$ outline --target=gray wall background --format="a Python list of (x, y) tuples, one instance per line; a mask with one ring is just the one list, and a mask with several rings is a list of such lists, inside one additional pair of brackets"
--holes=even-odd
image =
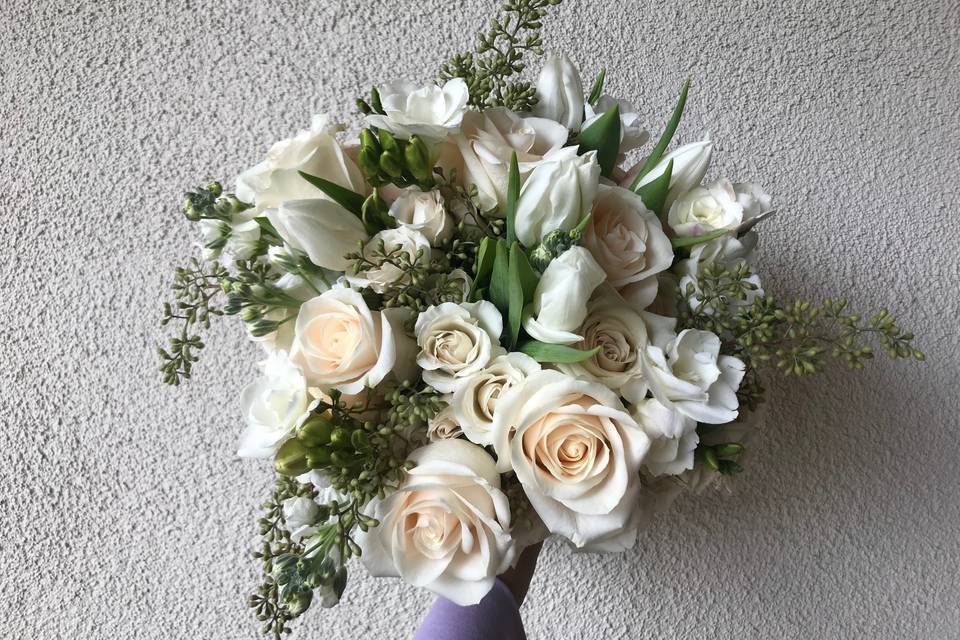
[[(257, 638), (244, 598), (253, 582), (254, 507), (266, 494), (269, 470), (233, 456), (241, 423), (236, 398), (259, 356), (233, 321), (213, 329), (195, 380), (177, 391), (160, 385), (154, 353), (160, 300), (173, 268), (187, 256), (194, 238), (178, 211), (180, 192), (211, 178), (227, 179), (260, 159), (268, 144), (308, 124), (311, 113), (353, 114), (352, 100), (372, 83), (402, 75), (426, 81), (448, 55), (467, 46), (478, 24), (493, 12), (494, 1), (306, 2), (223, 1), (60, 2), (5, 0), (0, 8), (0, 198), (3, 244), (0, 267), (0, 499), (3, 638)], [(548, 48), (569, 51), (589, 79), (605, 64), (611, 91), (634, 99), (657, 136), (685, 76), (695, 79), (680, 140), (709, 131), (717, 142), (713, 174), (759, 181), (775, 194), (781, 216), (763, 229), (760, 265), (768, 289), (787, 297), (846, 293), (866, 310), (886, 304), (919, 335), (927, 364), (877, 361), (859, 376), (836, 369), (816, 378), (772, 383), (764, 437), (734, 493), (688, 497), (623, 556), (576, 555), (559, 543), (548, 544), (523, 613), (532, 638), (956, 638), (960, 632), (960, 469), (957, 442), (960, 292), (958, 285), (960, 6), (952, 0), (618, 2), (568, 0), (547, 24)], [(395, 581), (371, 580), (360, 568), (339, 610), (309, 612), (296, 638), (402, 638), (410, 635), (431, 597)]]

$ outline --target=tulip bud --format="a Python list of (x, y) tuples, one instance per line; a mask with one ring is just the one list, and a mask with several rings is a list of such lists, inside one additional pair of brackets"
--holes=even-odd
[(584, 93), (579, 71), (566, 55), (550, 55), (546, 61), (537, 81), (536, 90), (537, 102), (533, 110), (534, 115), (550, 119), (560, 123), (570, 130), (578, 129), (582, 124), (584, 109)]
[(377, 138), (370, 129), (362, 129), (359, 137), (361, 149), (371, 149), (378, 156), (382, 150), (380, 143)]
[(401, 176), (403, 171), (403, 166), (401, 158), (398, 152), (384, 152), (379, 159), (379, 168), (388, 175), (394, 178)]
[[(636, 185), (632, 187), (634, 191), (660, 177), (666, 170), (668, 164), (673, 161), (669, 190), (664, 205), (664, 211), (668, 210), (673, 201), (688, 191), (701, 184), (709, 166), (712, 154), (712, 141), (705, 140), (684, 145), (664, 156)], [(629, 173), (624, 184), (631, 185), (634, 179)]]
[(277, 472), (289, 476), (297, 476), (303, 474), (308, 470), (308, 466), (306, 458), (307, 450), (301, 441), (295, 438), (291, 438), (284, 442), (277, 451), (274, 458), (274, 466)]

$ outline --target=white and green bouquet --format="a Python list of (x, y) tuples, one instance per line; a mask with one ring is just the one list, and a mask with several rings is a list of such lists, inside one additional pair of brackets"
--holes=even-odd
[(163, 322), (182, 323), (182, 331), (160, 355), (166, 383), (189, 379), (203, 343), (194, 330), (219, 315), (236, 315), (266, 352), (259, 376), (239, 394), (245, 429), (239, 437), (239, 456), (271, 460), (278, 478), (261, 520), (263, 583), (249, 599), (266, 632), (278, 636), (316, 599), (325, 607), (337, 603), (347, 583), (348, 559), (358, 557), (375, 576), (397, 576), (464, 605), (479, 602), (525, 546), (559, 535), (581, 550), (620, 551), (632, 547), (639, 531), (682, 489), (697, 491), (738, 472), (753, 422), (746, 418), (764, 401), (763, 374), (815, 374), (833, 356), (858, 369), (873, 355), (872, 338), (892, 357), (923, 357), (885, 309), (866, 319), (848, 310), (844, 299), (782, 304), (766, 293), (749, 260), (758, 243), (756, 225), (772, 216), (771, 197), (755, 183), (705, 179), (714, 146), (708, 139), (667, 151), (682, 114), (689, 82), (658, 141), (650, 147), (640, 108), (604, 93), (603, 70), (586, 93), (578, 70), (566, 56), (547, 56), (535, 84), (524, 80), (524, 54), (543, 55), (539, 26), (553, 0), (513, 0), (480, 36), (476, 51), (455, 56), (443, 67), (435, 84), (383, 83), (357, 102), (366, 126), (352, 136), (326, 116), (315, 116), (309, 128), (271, 146), (264, 160), (239, 176), (231, 194), (215, 182), (186, 195), (185, 216), (200, 229), (203, 255), (178, 271)]

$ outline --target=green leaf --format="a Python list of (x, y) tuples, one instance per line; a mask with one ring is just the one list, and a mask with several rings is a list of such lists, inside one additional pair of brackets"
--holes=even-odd
[(616, 164), (619, 152), (621, 128), (619, 105), (616, 105), (580, 132), (578, 153), (582, 154), (591, 150), (597, 151), (597, 158), (603, 176), (610, 177)]
[(520, 180), (517, 156), (515, 150), (512, 154), (509, 170), (507, 197), (506, 220), (506, 235), (508, 243), (513, 243), (516, 239), (516, 214), (518, 205), (520, 186)]
[(588, 98), (589, 104), (594, 105), (597, 103), (601, 96), (605, 78), (605, 68), (602, 68), (595, 80)]
[(530, 264), (529, 259), (525, 252), (520, 249), (519, 245), (515, 245), (517, 250), (516, 257), (511, 253), (511, 264), (517, 261), (520, 283), (522, 288), (524, 305), (528, 304), (533, 301), (534, 294), (540, 277)]
[(311, 175), (298, 170), (299, 175), (320, 190), (335, 202), (355, 215), (362, 218), (362, 211), (365, 198), (361, 195), (332, 182), (316, 176)]
[(690, 80), (688, 78), (683, 84), (678, 102), (664, 132), (661, 136), (657, 144), (647, 159), (631, 185), (631, 190), (635, 190), (641, 179), (659, 162), (667, 148), (676, 130), (681, 118), (687, 97), (690, 84)]
[(518, 350), (541, 363), (576, 363), (590, 358), (599, 352), (600, 347), (585, 351), (564, 345), (549, 344), (534, 340), (530, 340), (521, 344)]
[(663, 174), (654, 180), (636, 189), (636, 192), (643, 201), (645, 206), (659, 217), (662, 217), (665, 213), (663, 210), (669, 189), (673, 166), (673, 160), (670, 160)]
[(490, 298), (494, 305), (499, 309), (502, 314), (507, 314), (509, 307), (509, 256), (506, 242), (499, 239), (496, 243), (495, 259), (489, 288)]
[(524, 292), (520, 273), (521, 251), (518, 243), (514, 241), (510, 248), (509, 265), (509, 280), (507, 324), (508, 334), (508, 346), (510, 350), (514, 349), (518, 340), (522, 321), (522, 315), (524, 304)]
[(671, 243), (674, 248), (680, 248), (694, 246), (730, 234), (731, 230), (719, 230), (698, 236), (679, 237), (671, 239)]
[(484, 237), (480, 244), (476, 257), (474, 268), (475, 277), (469, 298), (473, 300), (479, 299), (476, 294), (487, 287), (494, 267), (496, 239), (489, 237)]

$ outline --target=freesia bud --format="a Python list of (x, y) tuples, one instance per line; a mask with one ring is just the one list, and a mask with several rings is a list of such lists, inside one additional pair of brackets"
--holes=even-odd
[[(668, 210), (673, 201), (688, 191), (701, 184), (709, 166), (712, 154), (713, 141), (705, 140), (681, 146), (665, 156), (639, 181), (634, 190), (659, 178), (666, 170), (668, 164), (673, 160), (673, 167), (671, 175), (670, 186), (663, 210)], [(637, 171), (631, 171), (623, 182), (624, 186), (631, 186)]]
[(281, 445), (276, 454), (274, 460), (274, 466), (277, 472), (284, 475), (293, 476), (301, 475), (308, 470), (307, 457), (307, 449), (297, 438), (292, 438), (287, 440)]
[(551, 55), (547, 59), (537, 81), (536, 92), (537, 102), (533, 111), (534, 115), (553, 120), (572, 130), (579, 129), (583, 121), (584, 103), (584, 93), (579, 71), (566, 55)]

